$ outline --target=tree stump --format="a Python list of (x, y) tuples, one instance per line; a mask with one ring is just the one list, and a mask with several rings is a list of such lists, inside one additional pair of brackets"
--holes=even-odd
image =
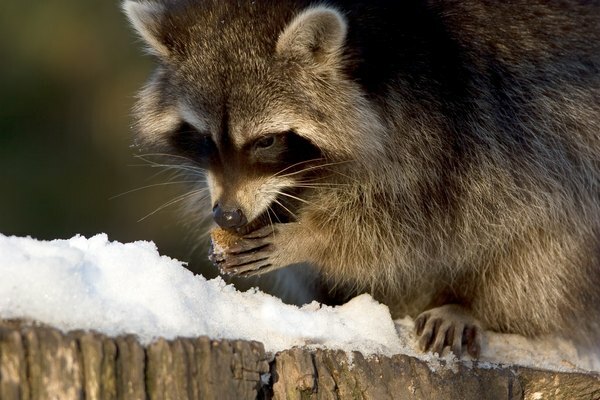
[(170, 340), (159, 339), (145, 348), (132, 336), (112, 338), (96, 333), (79, 331), (64, 333), (52, 328), (19, 321), (0, 321), (0, 400), (25, 399), (319, 399), (600, 399), (600, 376), (596, 374), (553, 372), (520, 367), (496, 367), (458, 362), (448, 366), (442, 361), (436, 366), (406, 355), (366, 358), (356, 352), (349, 355), (341, 351), (293, 349), (269, 357), (260, 342), (213, 340), (205, 337)]

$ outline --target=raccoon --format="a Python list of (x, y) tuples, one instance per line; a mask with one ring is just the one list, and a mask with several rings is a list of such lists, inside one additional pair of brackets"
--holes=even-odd
[(234, 244), (211, 256), (223, 272), (246, 277), (305, 262), (327, 283), (352, 293), (369, 292), (389, 306), (394, 316), (413, 316), (420, 349), (441, 353), (446, 346), (456, 354), (479, 355), (483, 328), (533, 337), (549, 334), (563, 336), (583, 345), (599, 340), (600, 325), (600, 3), (596, 1), (524, 1), (499, 2), (480, 0), (331, 1), (321, 4), (299, 0), (218, 1), (214, 0), (125, 1), (124, 10), (159, 65), (135, 105), (135, 126), (140, 143), (173, 155), (173, 160), (194, 171), (205, 170), (211, 204), (194, 199), (191, 209), (206, 208), (220, 227), (235, 236)]

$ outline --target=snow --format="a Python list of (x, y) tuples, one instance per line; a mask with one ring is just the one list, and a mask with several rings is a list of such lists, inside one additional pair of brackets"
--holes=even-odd
[(334, 349), (355, 350), (367, 354), (392, 354), (399, 351), (395, 328), (387, 307), (376, 302), (368, 295), (359, 296), (342, 306), (335, 308), (312, 303), (300, 308), (282, 303), (279, 299), (255, 290), (240, 292), (220, 279), (207, 280), (186, 270), (181, 262), (159, 254), (153, 243), (140, 241), (133, 243), (110, 242), (105, 234), (100, 234), (89, 239), (79, 236), (66, 240), (39, 241), (28, 238), (0, 236), (0, 289), (0, 319), (24, 318), (39, 321), (66, 331), (78, 329), (95, 330), (111, 336), (130, 333), (137, 335), (144, 345), (159, 337), (167, 338), (205, 336), (217, 339), (243, 339), (263, 342), (267, 351), (275, 352), (297, 346), (322, 346)]
[[(433, 369), (442, 365), (437, 355), (420, 353), (416, 350), (410, 318), (393, 322), (387, 307), (375, 301), (367, 294), (360, 295), (342, 306), (330, 307), (315, 302), (301, 307), (283, 304), (279, 299), (256, 290), (240, 292), (219, 278), (208, 280), (187, 270), (182, 262), (160, 255), (152, 242), (119, 243), (109, 241), (104, 233), (87, 239), (79, 235), (67, 240), (40, 241), (30, 238), (0, 235), (0, 319), (27, 319), (41, 322), (65, 331), (80, 329), (94, 330), (112, 336), (135, 334), (144, 345), (159, 337), (166, 338), (208, 336), (214, 339), (239, 339), (260, 341), (272, 353), (298, 346), (338, 349), (348, 352), (358, 351), (368, 356), (378, 354), (389, 356), (402, 353), (426, 360)], [(487, 333), (478, 365), (492, 368), (499, 364), (514, 364), (554, 370), (600, 370), (600, 357), (579, 354), (573, 345), (557, 339), (529, 340), (519, 336)], [(443, 354), (441, 360), (452, 368), (457, 361), (452, 355)]]

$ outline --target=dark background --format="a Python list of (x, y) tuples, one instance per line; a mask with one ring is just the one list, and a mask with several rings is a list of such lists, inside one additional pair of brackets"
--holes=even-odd
[(2, 0), (0, 11), (0, 233), (7, 235), (31, 236), (38, 239), (68, 238), (78, 233), (88, 236), (105, 231), (112, 241), (154, 240), (162, 253), (190, 263), (191, 269), (213, 277), (217, 272), (211, 267), (205, 266), (206, 245), (196, 246), (197, 240), (182, 226), (176, 205), (170, 206), (139, 222), (145, 216), (186, 190), (178, 185), (164, 185), (123, 194), (128, 191), (148, 185), (167, 182), (167, 177), (133, 157), (130, 110), (137, 90), (142, 86), (152, 67), (152, 59), (142, 53), (141, 45), (120, 9), (120, 1), (55, 0), (50, 2), (26, 0)]

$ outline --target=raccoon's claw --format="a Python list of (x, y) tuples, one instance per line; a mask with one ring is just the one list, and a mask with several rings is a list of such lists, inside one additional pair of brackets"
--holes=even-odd
[(455, 355), (460, 358), (464, 350), (474, 358), (478, 358), (481, 350), (481, 344), (482, 328), (478, 321), (469, 314), (465, 309), (457, 305), (451, 304), (440, 307), (431, 309), (420, 314), (415, 321), (415, 332), (418, 338), (418, 345), (421, 351), (430, 351), (441, 355), (444, 348), (448, 346)]
[(260, 259), (253, 262), (246, 264), (225, 266), (227, 265), (219, 265), (220, 272), (225, 275), (248, 276), (259, 274), (263, 271), (262, 270), (271, 266), (272, 265), (268, 263), (268, 259)]
[(270, 252), (268, 244), (266, 247), (254, 251), (228, 255), (218, 262), (218, 266), (223, 270), (244, 266), (248, 264), (254, 264), (259, 263), (268, 259)]
[(209, 255), (209, 259), (214, 265), (218, 267), (221, 273), (229, 275), (251, 275), (259, 273), (264, 269), (270, 266), (269, 258), (273, 250), (273, 243), (274, 227), (268, 226), (249, 233), (221, 252), (217, 253), (211, 248)]
[(244, 238), (237, 241), (225, 251), (228, 254), (241, 254), (246, 253), (260, 249), (273, 243), (270, 237), (262, 237), (255, 239), (248, 239)]
[(277, 230), (276, 226), (272, 224), (263, 227), (255, 230), (243, 236), (246, 239), (260, 239), (265, 238), (271, 236), (275, 234)]
[(270, 253), (270, 246), (267, 246), (258, 250), (236, 254), (228, 254), (210, 255), (209, 258), (215, 266), (217, 266), (222, 274), (231, 275), (249, 275), (272, 265), (268, 261)]

